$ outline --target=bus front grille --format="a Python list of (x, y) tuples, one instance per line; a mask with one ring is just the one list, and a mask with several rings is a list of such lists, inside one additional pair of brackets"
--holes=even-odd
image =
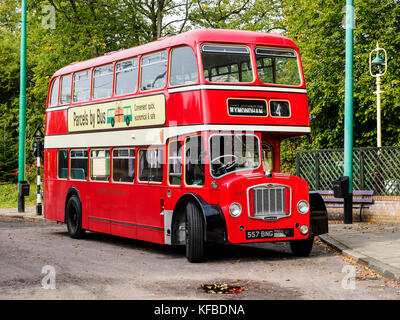
[(288, 187), (278, 185), (280, 186), (266, 186), (258, 187), (253, 189), (253, 211), (251, 216), (254, 218), (267, 220), (276, 220), (280, 218), (288, 216), (286, 205), (287, 198), (285, 197), (289, 196)]

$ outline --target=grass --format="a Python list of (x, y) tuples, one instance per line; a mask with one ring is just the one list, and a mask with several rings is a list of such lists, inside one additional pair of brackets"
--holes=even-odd
[[(18, 185), (15, 183), (6, 183), (4, 184), (0, 184), (0, 208), (6, 208), (17, 207), (18, 205)], [(36, 184), (31, 184), (30, 187), (30, 191), (29, 196), (25, 197), (25, 206), (32, 206), (36, 204), (36, 191), (37, 187)]]

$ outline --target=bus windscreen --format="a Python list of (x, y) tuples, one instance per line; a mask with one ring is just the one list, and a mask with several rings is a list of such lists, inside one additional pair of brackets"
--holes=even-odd
[(264, 84), (271, 84), (292, 85), (297, 86), (301, 84), (296, 52), (294, 50), (284, 49), (277, 49), (256, 47), (255, 51), (257, 66), (258, 77)]

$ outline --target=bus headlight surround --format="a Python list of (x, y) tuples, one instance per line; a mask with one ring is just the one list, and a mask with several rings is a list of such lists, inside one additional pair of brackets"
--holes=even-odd
[(240, 216), (242, 212), (242, 208), (240, 204), (235, 202), (236, 203), (232, 203), (229, 208), (229, 212), (232, 217), (236, 217), (235, 218)]
[(305, 214), (309, 211), (310, 207), (308, 202), (305, 200), (300, 200), (297, 205), (297, 209), (299, 213), (304, 214)]

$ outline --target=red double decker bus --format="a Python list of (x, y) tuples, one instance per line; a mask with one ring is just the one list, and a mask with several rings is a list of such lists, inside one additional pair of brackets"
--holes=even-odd
[(230, 243), (250, 243), (270, 241), (289, 241), (293, 254), (306, 256), (310, 253), (315, 235), (327, 232), (327, 216), (323, 201), (317, 193), (309, 192), (307, 183), (296, 176), (280, 173), (280, 144), (282, 140), (311, 133), (306, 89), (299, 51), (294, 42), (283, 36), (258, 32), (226, 30), (195, 30), (81, 62), (73, 63), (57, 71), (51, 78), (46, 110), (44, 185), (44, 213), (46, 218), (66, 223), (70, 235), (78, 239), (88, 230), (170, 245), (186, 245), (186, 256), (191, 263), (204, 260), (204, 244), (213, 242)]

